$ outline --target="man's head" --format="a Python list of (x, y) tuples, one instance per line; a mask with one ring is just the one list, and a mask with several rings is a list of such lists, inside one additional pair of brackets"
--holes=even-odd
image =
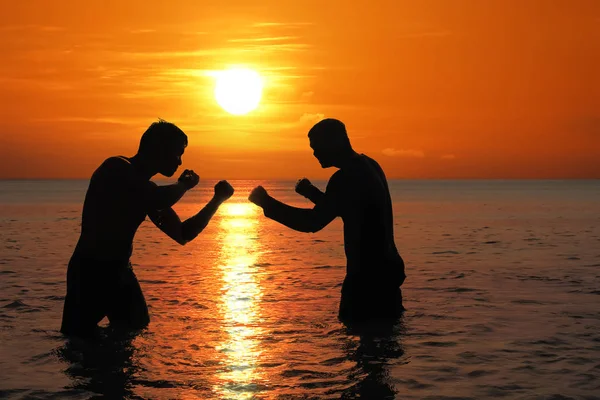
[(308, 134), (310, 142), (310, 146), (313, 150), (313, 154), (317, 159), (323, 168), (326, 168), (339, 165), (339, 159), (349, 153), (353, 151), (349, 140), (345, 126), (342, 122), (336, 119), (329, 118), (320, 121), (311, 128)]
[(173, 175), (181, 164), (181, 158), (188, 143), (186, 134), (179, 128), (175, 124), (159, 119), (159, 121), (152, 123), (144, 133), (141, 138), (138, 153), (151, 162), (159, 174), (169, 177)]

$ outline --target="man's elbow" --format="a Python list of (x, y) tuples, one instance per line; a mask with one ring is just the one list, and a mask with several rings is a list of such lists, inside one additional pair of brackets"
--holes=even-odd
[(324, 225), (320, 223), (312, 221), (311, 221), (303, 227), (302, 231), (306, 233), (314, 233), (318, 232), (324, 228)]
[(170, 234), (169, 236), (176, 242), (180, 245), (183, 246), (187, 244), (187, 243), (191, 240), (186, 237), (186, 231), (182, 229), (178, 229), (177, 231)]
[(186, 240), (184, 236), (180, 233), (176, 233), (178, 234), (171, 234), (169, 235), (171, 239), (172, 239), (177, 243), (182, 246), (183, 246), (189, 242), (189, 240)]
[(187, 235), (182, 235), (178, 238), (177, 242), (182, 246), (184, 246), (188, 243), (194, 239), (195, 238), (189, 237), (185, 236)]
[(180, 237), (181, 237), (181, 241), (180, 243), (182, 246), (188, 243), (196, 238), (200, 232), (196, 231), (193, 227), (188, 220), (182, 223)]
[(198, 235), (188, 231), (184, 228), (181, 235), (180, 234), (180, 239), (178, 243), (183, 246), (188, 243), (194, 240)]

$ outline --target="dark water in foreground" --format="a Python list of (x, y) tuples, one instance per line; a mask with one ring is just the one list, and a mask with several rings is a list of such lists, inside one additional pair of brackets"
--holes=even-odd
[[(232, 182), (238, 191), (195, 242), (181, 248), (146, 221), (137, 236), (132, 261), (150, 307), (151, 326), (134, 338), (110, 338), (95, 344), (68, 342), (58, 332), (65, 289), (65, 267), (78, 235), (80, 212), (86, 181), (0, 181), (0, 398), (61, 398), (236, 399), (322, 399), (353, 398), (376, 399), (481, 399), (485, 398), (530, 399), (600, 398), (600, 183), (596, 181), (396, 181), (392, 182), (397, 244), (407, 264), (408, 278), (404, 286), (406, 315), (396, 326), (349, 331), (336, 320), (340, 286), (345, 271), (340, 220), (316, 234), (294, 233), (266, 219), (244, 199), (256, 182)], [(211, 181), (192, 191), (176, 209), (183, 218), (192, 215), (208, 198)], [(292, 192), (293, 182), (262, 182), (277, 198), (309, 206)]]

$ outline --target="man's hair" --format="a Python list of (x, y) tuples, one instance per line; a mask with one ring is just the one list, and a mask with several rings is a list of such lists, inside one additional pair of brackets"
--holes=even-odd
[(339, 120), (331, 118), (327, 118), (320, 121), (313, 126), (308, 133), (308, 137), (312, 139), (318, 138), (332, 143), (333, 144), (351, 147), (348, 135), (344, 123)]
[(187, 135), (179, 128), (174, 124), (161, 119), (152, 123), (143, 134), (140, 141), (139, 152), (154, 152), (162, 148), (182, 144), (185, 148), (188, 143)]

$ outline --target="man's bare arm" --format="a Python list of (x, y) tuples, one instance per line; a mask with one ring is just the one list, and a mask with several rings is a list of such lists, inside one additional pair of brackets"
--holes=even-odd
[(233, 188), (225, 181), (220, 181), (215, 187), (215, 194), (211, 200), (195, 215), (182, 222), (176, 212), (171, 208), (160, 210), (156, 210), (148, 213), (149, 217), (157, 227), (178, 243), (184, 245), (197, 237), (209, 223), (221, 204), (229, 198), (233, 193)]
[(185, 193), (197, 185), (199, 181), (199, 176), (192, 170), (185, 169), (179, 178), (177, 182), (173, 184), (159, 186), (152, 182), (150, 182), (150, 190), (148, 202), (148, 208), (152, 210), (157, 210), (168, 209), (178, 202)]
[(183, 183), (179, 182), (173, 184), (157, 186), (154, 182), (150, 182), (150, 186), (148, 190), (148, 208), (151, 210), (163, 210), (168, 209), (178, 202), (186, 192), (188, 190)]
[(298, 180), (295, 187), (295, 191), (299, 194), (303, 196), (308, 199), (315, 204), (317, 204), (325, 198), (325, 193), (312, 184), (307, 178), (303, 178)]
[(135, 171), (134, 167), (128, 159), (121, 157), (109, 157), (102, 165), (97, 173), (102, 175), (110, 184), (113, 190), (128, 192), (134, 192), (143, 197), (147, 210), (160, 210), (169, 208), (179, 201), (186, 191), (196, 186), (199, 181), (199, 177), (191, 170), (184, 170), (176, 183), (168, 185), (159, 186), (151, 181), (140, 178)]
[(312, 203), (317, 204), (324, 198), (325, 194), (325, 193), (321, 191), (317, 188), (315, 186), (315, 192), (310, 194), (309, 196), (306, 196)]
[(250, 201), (263, 208), (265, 216), (278, 222), (294, 230), (302, 232), (316, 232), (322, 229), (330, 223), (337, 216), (333, 210), (329, 207), (323, 206), (316, 206), (312, 209), (294, 207), (281, 202), (268, 195), (264, 188), (260, 186), (253, 190), (249, 197)]
[(154, 224), (171, 238), (181, 245), (184, 245), (196, 238), (208, 224), (218, 209), (222, 202), (213, 198), (208, 202), (206, 206), (195, 215), (182, 222), (176, 212), (171, 208), (153, 211), (148, 213), (149, 218)]
[(179, 244), (183, 245), (187, 243), (183, 238), (182, 229), (182, 222), (176, 212), (171, 208), (167, 208), (165, 209), (148, 211), (148, 217), (158, 228)]

